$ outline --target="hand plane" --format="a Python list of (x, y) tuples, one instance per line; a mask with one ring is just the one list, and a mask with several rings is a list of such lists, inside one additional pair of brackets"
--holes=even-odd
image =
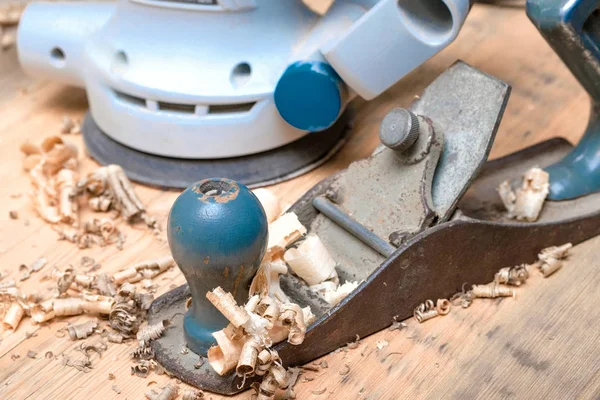
[[(291, 300), (303, 307), (310, 306), (317, 319), (308, 328), (303, 344), (295, 347), (284, 341), (274, 346), (286, 366), (301, 365), (353, 341), (357, 335), (364, 337), (387, 327), (397, 318), (409, 318), (419, 303), (428, 298), (446, 298), (460, 291), (464, 284), (489, 282), (500, 268), (534, 261), (542, 248), (567, 242), (577, 243), (600, 233), (600, 193), (593, 193), (574, 200), (547, 201), (537, 222), (518, 222), (507, 218), (495, 188), (503, 181), (517, 177), (533, 166), (544, 168), (564, 157), (573, 147), (565, 140), (553, 139), (499, 159), (485, 162), (509, 97), (510, 86), (462, 62), (457, 62), (431, 83), (409, 109), (393, 109), (382, 121), (380, 133), (381, 144), (369, 158), (354, 162), (345, 170), (330, 176), (313, 187), (290, 208), (310, 233), (316, 233), (337, 263), (336, 269), (341, 281), (360, 281), (359, 286), (338, 304), (331, 307), (291, 273), (281, 276), (281, 287)], [(191, 295), (192, 301), (218, 285), (247, 292), (247, 271), (238, 268), (234, 274), (201, 273), (203, 256), (193, 243), (175, 244), (185, 255), (185, 263), (199, 263), (197, 268), (182, 267), (189, 283), (158, 298), (149, 311), (149, 323), (170, 319), (174, 326), (152, 344), (158, 362), (172, 374), (186, 383), (214, 392), (232, 394), (249, 387), (251, 380), (244, 382), (233, 373), (220, 377), (207, 363), (197, 363), (203, 352), (180, 353), (192, 328), (184, 332), (186, 302)], [(217, 190), (216, 205), (234, 198), (247, 201), (240, 186), (228, 181), (216, 180), (191, 189), (200, 200)], [(266, 240), (260, 209), (250, 204), (244, 231), (251, 230), (259, 242)], [(254, 267), (264, 248), (249, 239), (244, 245)], [(232, 251), (239, 256), (242, 239), (236, 236)], [(205, 307), (192, 312), (210, 313), (215, 311)], [(203, 340), (201, 326), (193, 339)], [(217, 258), (230, 260), (230, 255), (217, 254)], [(229, 234), (222, 240), (233, 240)]]

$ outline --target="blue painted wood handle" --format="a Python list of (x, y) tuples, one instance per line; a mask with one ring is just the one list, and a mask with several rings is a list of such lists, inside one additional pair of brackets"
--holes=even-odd
[(188, 347), (197, 354), (206, 355), (207, 350), (215, 342), (212, 333), (225, 327), (228, 322), (222, 315), (206, 298), (206, 293), (218, 286), (231, 293), (240, 305), (245, 303), (248, 299), (249, 286), (263, 258), (268, 239), (268, 225), (265, 213), (258, 199), (247, 187), (232, 180), (220, 178), (212, 178), (200, 181), (186, 189), (175, 201), (170, 211), (167, 229), (168, 240), (174, 259), (187, 280), (192, 296), (191, 306), (184, 317), (184, 333)]

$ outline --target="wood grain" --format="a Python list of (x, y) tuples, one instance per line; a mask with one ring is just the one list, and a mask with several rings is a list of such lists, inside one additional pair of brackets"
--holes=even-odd
[[(413, 398), (557, 399), (576, 398), (592, 399), (600, 397), (600, 312), (596, 304), (600, 299), (600, 271), (598, 264), (600, 237), (578, 246), (564, 269), (547, 279), (534, 276), (514, 299), (479, 301), (467, 310), (455, 309), (448, 316), (417, 325), (411, 320), (406, 331), (383, 331), (362, 341), (358, 348), (326, 356), (329, 368), (303, 375), (313, 381), (299, 383), (296, 390), (299, 399), (384, 399)], [(492, 151), (495, 158), (554, 136), (562, 136), (577, 142), (587, 122), (589, 102), (585, 93), (528, 21), (522, 9), (506, 9), (475, 5), (457, 41), (374, 101), (357, 105), (358, 110), (350, 142), (329, 162), (308, 175), (271, 187), (288, 204), (318, 181), (359, 158), (369, 155), (376, 145), (379, 121), (391, 107), (408, 104), (430, 81), (458, 58), (513, 85), (512, 95)], [(102, 272), (113, 272), (138, 261), (167, 253), (167, 243), (139, 226), (124, 229), (128, 237), (123, 252), (111, 247), (79, 250), (67, 242), (58, 242), (56, 233), (36, 216), (28, 200), (29, 183), (22, 170), (18, 147), (24, 140), (36, 140), (58, 132), (63, 114), (81, 117), (87, 108), (85, 92), (50, 83), (32, 81), (15, 68), (14, 53), (1, 53), (0, 148), (2, 158), (0, 198), (0, 270), (17, 277), (19, 264), (29, 264), (42, 255), (49, 260), (48, 267), (20, 285), (25, 293), (46, 292), (51, 283), (39, 281), (42, 274), (55, 266), (77, 265), (82, 256), (92, 257), (102, 264)], [(166, 384), (168, 377), (153, 375), (144, 380), (130, 375), (130, 345), (111, 345), (101, 359), (93, 358), (94, 369), (86, 374), (61, 365), (63, 354), (76, 358), (75, 343), (57, 336), (58, 329), (85, 318), (68, 318), (40, 328), (25, 320), (16, 332), (2, 332), (0, 347), (0, 399), (141, 399), (149, 383), (153, 387)], [(137, 185), (139, 195), (164, 226), (169, 208), (177, 194)], [(172, 270), (159, 277), (160, 294), (185, 281), (177, 270)], [(97, 165), (86, 157), (81, 170), (88, 171)], [(387, 340), (390, 344), (377, 352), (377, 340)], [(8, 211), (19, 211), (19, 220), (9, 220)], [(38, 352), (35, 360), (25, 357), (28, 350)], [(18, 87), (28, 86), (27, 94), (19, 94)], [(250, 398), (248, 391), (234, 398)], [(72, 138), (83, 149), (80, 136)], [(109, 373), (116, 375), (116, 380), (108, 380)], [(35, 333), (33, 337), (26, 339), (26, 333)], [(52, 359), (43, 357), (52, 351)]]

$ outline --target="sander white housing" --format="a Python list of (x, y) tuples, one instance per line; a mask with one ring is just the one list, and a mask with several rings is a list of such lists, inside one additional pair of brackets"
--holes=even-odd
[[(456, 36), (469, 10), (469, 0), (337, 0), (323, 17), (313, 13), (299, 0), (121, 0), (117, 2), (64, 2), (32, 3), (24, 12), (19, 28), (17, 44), (20, 62), (28, 74), (86, 88), (91, 113), (83, 127), (91, 154), (102, 162), (121, 163), (134, 179), (164, 186), (186, 186), (210, 173), (234, 178), (253, 186), (289, 178), (316, 166), (336, 149), (345, 134), (344, 108), (356, 95), (371, 100), (450, 43)], [(277, 158), (275, 149), (287, 147), (284, 158)]]

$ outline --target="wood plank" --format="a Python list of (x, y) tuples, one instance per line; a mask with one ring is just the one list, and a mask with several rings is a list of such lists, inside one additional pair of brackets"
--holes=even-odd
[[(574, 248), (574, 254), (563, 270), (546, 280), (536, 276), (520, 290), (517, 299), (477, 302), (468, 310), (456, 309), (447, 316), (418, 325), (409, 320), (409, 329), (399, 332), (383, 331), (362, 341), (358, 349), (325, 356), (330, 368), (306, 374), (316, 380), (297, 385), (298, 398), (381, 399), (412, 398), (600, 398), (600, 340), (597, 328), (600, 272), (597, 267), (599, 238)], [(589, 103), (585, 93), (519, 9), (505, 9), (476, 5), (456, 42), (374, 101), (359, 106), (350, 142), (332, 160), (310, 174), (271, 188), (289, 204), (319, 180), (347, 166), (351, 161), (369, 155), (376, 145), (379, 122), (391, 107), (405, 105), (441, 72), (458, 58), (513, 85), (513, 92), (492, 152), (494, 158), (554, 136), (562, 136), (577, 142), (587, 122)], [(50, 261), (40, 275), (54, 267), (78, 263), (82, 256), (92, 257), (102, 264), (102, 272), (113, 272), (134, 262), (167, 253), (168, 247), (163, 237), (155, 237), (141, 227), (123, 228), (128, 237), (123, 252), (111, 247), (79, 250), (69, 243), (56, 241), (56, 233), (36, 216), (28, 200), (29, 183), (20, 166), (19, 144), (27, 139), (36, 140), (58, 131), (63, 114), (81, 117), (88, 106), (83, 91), (45, 82), (34, 82), (25, 96), (16, 94), (16, 83), (0, 109), (0, 150), (2, 155), (0, 207), (0, 269), (16, 277), (19, 265), (44, 256)], [(152, 374), (147, 380), (131, 376), (128, 353), (133, 346), (111, 344), (100, 360), (93, 358), (94, 369), (86, 374), (61, 365), (62, 354), (75, 358), (78, 344), (56, 336), (60, 328), (84, 318), (69, 318), (38, 328), (26, 320), (15, 333), (1, 332), (0, 351), (0, 399), (141, 399), (150, 381), (163, 386), (169, 378)], [(167, 214), (177, 193), (137, 185), (136, 191), (164, 226)], [(159, 277), (160, 294), (185, 281), (176, 269)], [(40, 281), (37, 275), (22, 283), (23, 292), (46, 291), (52, 283)], [(88, 171), (97, 165), (86, 157), (81, 170)], [(376, 341), (387, 340), (390, 345), (377, 352)], [(9, 219), (8, 210), (18, 210), (20, 219)], [(36, 360), (25, 357), (28, 349), (38, 353)], [(43, 357), (50, 350), (57, 359)], [(115, 381), (108, 381), (109, 372), (117, 376)], [(27, 331), (38, 335), (25, 340)], [(339, 375), (348, 364), (349, 374)], [(72, 138), (83, 149), (80, 137)], [(234, 398), (250, 398), (248, 392)], [(324, 394), (312, 394), (326, 387)], [(113, 383), (122, 393), (112, 390)]]

